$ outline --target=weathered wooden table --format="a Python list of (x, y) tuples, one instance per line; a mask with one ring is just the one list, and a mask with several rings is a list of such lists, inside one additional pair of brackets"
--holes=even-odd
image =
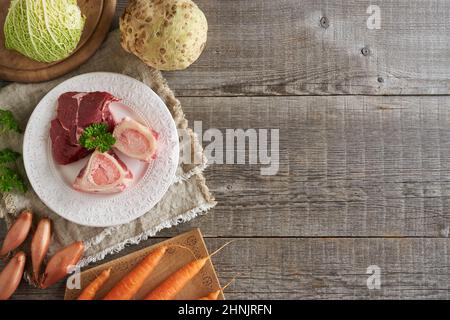
[[(170, 85), (181, 100), (189, 120), (203, 121), (203, 128), (280, 128), (280, 170), (277, 176), (260, 176), (260, 165), (212, 165), (206, 172), (208, 182), (219, 203), (216, 209), (190, 223), (161, 232), (158, 238), (142, 243), (141, 247), (199, 226), (207, 238), (208, 245), (215, 248), (231, 238), (240, 241), (213, 259), (223, 283), (238, 274), (238, 280), (226, 292), (228, 299), (265, 298), (286, 299), (309, 298), (450, 298), (450, 91), (450, 0), (399, 0), (379, 1), (381, 29), (370, 29), (369, 1), (284, 0), (196, 0), (207, 16), (210, 24), (209, 40), (206, 51), (195, 65), (183, 72), (165, 73)], [(23, 285), (15, 297), (25, 299), (59, 299), (63, 297), (63, 285), (42, 292)], [(381, 274), (381, 289), (368, 290), (366, 269), (372, 265), (379, 266)], [(138, 247), (131, 247), (119, 255), (134, 251)], [(120, 1), (118, 11), (122, 11), (125, 1)]]

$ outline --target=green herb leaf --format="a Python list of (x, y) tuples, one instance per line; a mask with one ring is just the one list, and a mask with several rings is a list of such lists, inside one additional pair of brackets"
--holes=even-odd
[(6, 149), (0, 150), (0, 164), (9, 164), (14, 163), (20, 158), (21, 154), (12, 150), (8, 148)]
[(86, 128), (81, 136), (79, 140), (80, 145), (89, 150), (93, 150), (97, 149), (99, 151), (103, 153), (109, 151), (116, 142), (116, 140), (112, 134), (108, 130), (108, 125), (104, 123), (95, 123)]
[(10, 192), (16, 190), (22, 192), (26, 192), (27, 188), (21, 176), (13, 169), (6, 165), (15, 164), (21, 154), (14, 151), (8, 148), (0, 150), (0, 192)]
[(4, 166), (0, 167), (0, 191), (3, 192), (10, 192), (16, 190), (24, 193), (28, 190), (21, 176), (14, 170), (8, 167), (2, 167)]
[(0, 122), (1, 132), (5, 132), (9, 130), (19, 133), (21, 133), (17, 120), (14, 117), (11, 111), (7, 110), (4, 110), (0, 109)]

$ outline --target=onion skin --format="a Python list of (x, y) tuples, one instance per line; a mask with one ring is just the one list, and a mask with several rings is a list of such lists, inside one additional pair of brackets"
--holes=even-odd
[(18, 217), (14, 223), (9, 230), (6, 236), (2, 247), (0, 251), (0, 257), (3, 257), (7, 255), (12, 251), (18, 248), (26, 239), (28, 235), (31, 228), (33, 215), (31, 211), (25, 209)]
[(14, 293), (17, 289), (19, 285), (23, 275), (26, 260), (26, 256), (23, 252), (19, 252), (13, 257), (0, 274), (0, 300), (8, 300)]
[(83, 242), (76, 242), (60, 250), (52, 257), (48, 263), (40, 285), (41, 289), (46, 289), (67, 276), (68, 274), (68, 268), (77, 264), (80, 260), (84, 252), (84, 246)]
[(31, 255), (33, 275), (33, 280), (37, 283), (39, 283), (40, 270), (43, 262), (47, 254), (51, 241), (51, 237), (52, 233), (51, 228), (51, 219), (45, 218), (40, 220), (35, 233), (32, 239), (31, 246)]

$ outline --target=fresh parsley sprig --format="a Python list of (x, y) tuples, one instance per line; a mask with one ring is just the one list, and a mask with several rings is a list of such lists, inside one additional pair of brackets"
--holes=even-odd
[(0, 131), (1, 133), (5, 133), (7, 131), (13, 131), (19, 133), (21, 133), (21, 131), (18, 123), (11, 111), (7, 110), (0, 109)]
[(12, 150), (8, 148), (5, 149), (1, 150), (0, 151), (0, 164), (2, 165), (7, 164), (11, 164), (16, 162), (21, 156), (21, 154)]
[(0, 191), (3, 192), (10, 192), (16, 190), (25, 193), (27, 190), (26, 184), (24, 182), (21, 176), (13, 169), (9, 167), (1, 166), (0, 167)]
[(108, 125), (104, 123), (94, 123), (85, 129), (79, 140), (80, 145), (89, 150), (94, 150), (96, 149), (101, 152), (105, 152), (109, 151), (116, 142), (116, 140), (112, 134), (108, 130)]
[[(10, 192), (16, 190), (22, 192), (26, 192), (27, 188), (25, 183), (21, 176), (17, 171), (17, 167), (16, 162), (20, 158), (21, 154), (10, 149), (6, 148), (7, 149), (0, 150), (0, 192)], [(5, 133), (8, 131), (12, 131), (17, 133), (21, 133), (21, 131), (18, 123), (11, 111), (7, 110), (0, 109), (0, 133)]]
[(22, 192), (27, 192), (27, 187), (19, 173), (11, 167), (16, 167), (16, 161), (20, 158), (21, 154), (14, 151), (8, 148), (0, 150), (0, 192), (10, 192), (16, 190)]

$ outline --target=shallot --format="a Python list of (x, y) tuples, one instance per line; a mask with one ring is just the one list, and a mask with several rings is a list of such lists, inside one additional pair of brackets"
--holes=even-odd
[(84, 250), (84, 246), (83, 242), (76, 242), (58, 251), (53, 257), (52, 257), (48, 263), (40, 284), (41, 288), (45, 289), (51, 286), (68, 275), (69, 268), (76, 265), (82, 257)]
[(0, 300), (6, 300), (10, 298), (14, 293), (17, 289), (19, 285), (22, 278), (26, 260), (26, 255), (22, 252), (18, 252), (10, 261), (3, 270), (0, 274)]
[(11, 227), (8, 232), (3, 243), (3, 245), (0, 251), (0, 257), (6, 256), (11, 252), (19, 247), (26, 239), (28, 235), (31, 228), (33, 215), (31, 211), (26, 210), (21, 213), (17, 219)]
[(51, 222), (49, 218), (41, 219), (33, 236), (31, 244), (31, 255), (33, 276), (33, 280), (37, 283), (39, 282), (40, 272), (41, 266), (45, 257), (46, 257), (51, 240)]

